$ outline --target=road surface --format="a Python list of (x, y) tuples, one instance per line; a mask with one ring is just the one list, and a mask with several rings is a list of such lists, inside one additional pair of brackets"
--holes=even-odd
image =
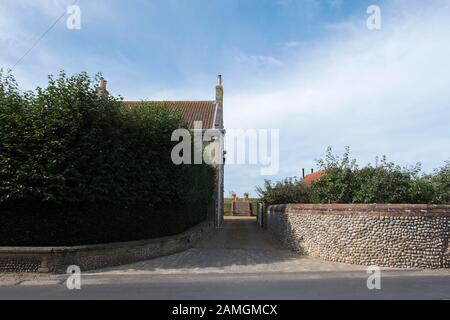
[(170, 256), (119, 267), (81, 274), (81, 290), (68, 290), (66, 284), (67, 276), (29, 275), (0, 275), (0, 299), (136, 299), (229, 300), (330, 299), (450, 299), (450, 270), (429, 271), (413, 270), (382, 269), (381, 290), (368, 290), (367, 285), (368, 274), (365, 267), (327, 262), (298, 255), (284, 248), (266, 232), (258, 227), (254, 219), (244, 218), (232, 218), (225, 221), (224, 227), (199, 243), (191, 250)]

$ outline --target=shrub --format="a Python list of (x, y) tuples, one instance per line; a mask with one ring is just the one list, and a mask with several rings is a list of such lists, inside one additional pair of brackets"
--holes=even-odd
[(428, 178), (431, 184), (434, 191), (432, 199), (432, 202), (437, 204), (441, 203), (450, 203), (450, 161), (447, 161), (445, 165), (442, 168), (435, 171), (434, 175)]
[(355, 193), (358, 188), (358, 182), (355, 173), (358, 168), (355, 160), (351, 160), (349, 155), (350, 153), (348, 147), (341, 160), (338, 156), (333, 155), (331, 147), (329, 148), (324, 159), (318, 161), (318, 165), (327, 173), (312, 184), (311, 193), (311, 201), (314, 203), (351, 203)]
[(284, 204), (293, 203), (308, 203), (310, 198), (309, 191), (309, 187), (305, 184), (295, 178), (290, 178), (274, 183), (268, 180), (266, 180), (263, 186), (257, 186), (256, 191), (260, 198), (262, 202), (268, 205)]
[(387, 161), (385, 157), (378, 161), (376, 166), (368, 165), (359, 169), (356, 160), (350, 158), (350, 151), (348, 147), (342, 157), (334, 155), (331, 148), (328, 148), (325, 158), (318, 161), (318, 165), (325, 173), (321, 178), (313, 182), (309, 188), (300, 182), (290, 179), (273, 184), (266, 180), (264, 187), (256, 187), (262, 199), (266, 204), (306, 203), (309, 199), (312, 203), (357, 203), (370, 204), (374, 203), (387, 204), (400, 204), (404, 203), (421, 204), (425, 203), (446, 204), (450, 203), (450, 162), (433, 174), (428, 176), (420, 175), (421, 169), (420, 163), (411, 168), (404, 168)]
[(11, 74), (0, 75), (0, 245), (67, 245), (135, 240), (163, 236), (178, 233), (206, 219), (206, 215), (214, 187), (214, 170), (207, 165), (189, 166), (175, 166), (171, 160), (171, 151), (174, 145), (170, 138), (173, 130), (186, 127), (179, 114), (170, 112), (161, 105), (147, 104), (128, 110), (123, 109), (121, 100), (108, 95), (99, 95), (96, 86), (99, 76), (92, 80), (86, 73), (69, 77), (62, 72), (57, 80), (50, 76), (46, 89), (38, 88), (33, 92), (21, 93)]
[(312, 191), (312, 202), (317, 203), (390, 203), (394, 204), (407, 203), (431, 203), (434, 191), (432, 187), (425, 178), (420, 176), (421, 167), (419, 163), (414, 168), (403, 168), (387, 161), (385, 156), (375, 167), (370, 164), (360, 169), (356, 163), (356, 160), (350, 160), (348, 147), (341, 159), (333, 154), (331, 148), (328, 148), (326, 158), (318, 161), (319, 166), (327, 172), (324, 176), (313, 184)]
[(401, 168), (392, 163), (388, 162), (383, 158), (381, 165), (374, 167), (369, 165), (356, 172), (356, 176), (358, 181), (358, 187), (353, 198), (353, 203), (391, 203), (395, 204), (402, 203), (427, 203), (431, 201), (431, 190), (425, 180), (422, 180), (418, 175), (420, 171), (420, 165), (410, 169), (406, 168)]

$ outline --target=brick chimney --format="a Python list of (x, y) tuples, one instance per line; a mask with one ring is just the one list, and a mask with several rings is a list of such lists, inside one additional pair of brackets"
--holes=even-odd
[(223, 117), (223, 90), (222, 79), (222, 75), (218, 75), (218, 83), (216, 87), (216, 100), (217, 110), (216, 123), (216, 127), (222, 129), (224, 128)]
[(98, 88), (97, 89), (97, 93), (99, 96), (108, 95), (109, 95), (109, 92), (107, 90), (107, 81), (103, 78), (101, 78), (99, 82)]

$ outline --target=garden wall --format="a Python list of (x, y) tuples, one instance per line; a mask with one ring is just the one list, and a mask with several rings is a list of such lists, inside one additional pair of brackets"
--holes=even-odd
[(168, 255), (183, 251), (189, 249), (198, 240), (214, 229), (214, 222), (210, 221), (197, 226), (184, 233), (174, 236), (157, 239), (129, 242), (89, 246), (69, 247), (42, 248), (26, 247), (0, 247), (0, 273), (15, 272), (65, 273), (68, 267), (72, 265), (79, 266), (82, 271), (86, 271), (131, 263)]
[(450, 268), (450, 249), (449, 245), (450, 231), (450, 206), (424, 205), (341, 205), (337, 204), (323, 205), (302, 205), (282, 205), (269, 207), (263, 216), (264, 227), (273, 234), (286, 246), (302, 254), (336, 262), (364, 265), (376, 265), (382, 267), (417, 268)]

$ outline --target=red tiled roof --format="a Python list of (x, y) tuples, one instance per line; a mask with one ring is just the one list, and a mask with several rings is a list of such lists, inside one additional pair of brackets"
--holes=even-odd
[(305, 175), (304, 182), (308, 184), (312, 184), (314, 181), (318, 180), (323, 176), (325, 175), (326, 171), (325, 170), (319, 171), (306, 176)]
[[(184, 120), (188, 123), (190, 129), (194, 129), (194, 121), (201, 121), (203, 124), (203, 129), (208, 129), (213, 128), (214, 124), (215, 110), (215, 101), (150, 101), (147, 103), (154, 103), (158, 104), (163, 105), (172, 110), (179, 112), (182, 116)], [(123, 101), (124, 105), (127, 107), (131, 107), (134, 105), (141, 105), (146, 103), (146, 101)]]

